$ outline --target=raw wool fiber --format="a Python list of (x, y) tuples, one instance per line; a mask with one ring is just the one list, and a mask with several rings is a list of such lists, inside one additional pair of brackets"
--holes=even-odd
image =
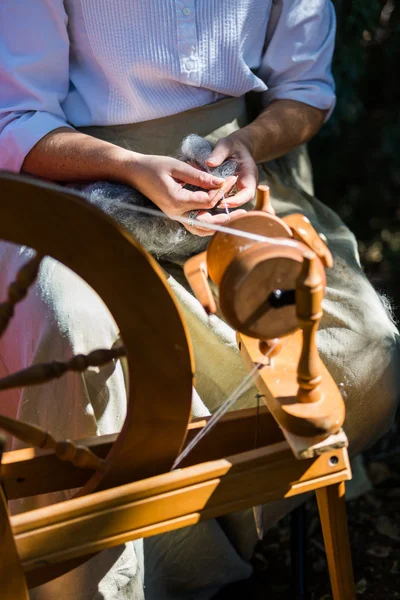
[[(124, 185), (103, 181), (99, 181), (80, 188), (81, 192), (87, 200), (101, 209), (129, 231), (143, 247), (157, 259), (173, 262), (180, 262), (191, 256), (204, 250), (209, 242), (209, 237), (202, 237), (192, 234), (185, 229), (183, 225), (166, 217), (158, 217), (142, 214), (133, 210), (134, 206), (158, 209), (155, 205), (146, 197), (134, 188)], [(190, 164), (202, 170), (223, 178), (237, 174), (237, 163), (232, 160), (225, 161), (220, 167), (210, 168), (205, 164), (214, 147), (210, 142), (199, 136), (193, 134), (188, 136), (183, 140), (177, 156), (181, 160)], [(186, 188), (193, 191), (200, 188), (187, 184)], [(221, 209), (214, 208), (208, 211), (212, 213), (221, 212)]]

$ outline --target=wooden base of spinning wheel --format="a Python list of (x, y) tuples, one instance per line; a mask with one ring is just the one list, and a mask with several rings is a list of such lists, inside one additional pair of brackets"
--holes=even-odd
[[(3, 549), (22, 569), (29, 587), (54, 577), (65, 570), (65, 565), (74, 566), (80, 558), (128, 541), (161, 533), (253, 506), (312, 491), (316, 491), (335, 600), (352, 600), (355, 596), (345, 510), (344, 483), (351, 475), (346, 445), (347, 439), (343, 432), (324, 442), (308, 448), (308, 458), (297, 459), (291, 450), (297, 441), (287, 442), (271, 414), (265, 409), (251, 409), (228, 413), (186, 458), (182, 469), (19, 515), (10, 519), (12, 535), (4, 539)], [(59, 463), (54, 451), (32, 452), (28, 449), (5, 453), (3, 463), (3, 486), (9, 498), (46, 492), (78, 486), (85, 473), (73, 464), (56, 483), (50, 476)], [(115, 436), (108, 436), (107, 440), (96, 438), (79, 442), (98, 456), (105, 456)], [(191, 424), (188, 431), (187, 444), (208, 420), (200, 419)], [(0, 583), (9, 584), (10, 565), (0, 562)], [(28, 596), (16, 594), (14, 582), (9, 595), (1, 596), (6, 600), (25, 600)], [(259, 429), (258, 448), (254, 448), (254, 430)], [(9, 521), (3, 500), (3, 522)]]
[[(73, 565), (76, 559), (127, 541), (160, 533), (259, 504), (316, 490), (335, 600), (350, 600), (355, 597), (345, 511), (344, 481), (351, 477), (344, 433), (308, 449), (309, 457), (298, 460), (293, 454), (294, 439), (289, 446), (270, 413), (263, 408), (258, 416), (256, 409), (228, 413), (187, 458), (183, 469), (72, 500), (11, 518), (10, 534), (2, 538), (2, 556), (8, 556), (8, 562), (0, 561), (0, 578), (5, 600), (21, 600), (27, 598), (22, 587), (22, 568), (29, 586), (33, 586), (58, 574), (60, 565)], [(74, 465), (56, 482), (50, 475), (60, 465), (54, 451), (32, 453), (29, 449), (6, 453), (3, 462), (2, 476), (4, 488), (9, 498), (24, 496), (78, 486), (86, 473)], [(97, 455), (105, 456), (115, 436), (108, 436), (107, 440), (96, 438), (80, 442)], [(205, 425), (207, 418), (190, 424), (187, 442)], [(9, 522), (3, 497), (1, 506), (3, 527)], [(259, 430), (258, 448), (254, 449), (254, 432), (256, 425)], [(10, 581), (10, 560), (16, 577)]]

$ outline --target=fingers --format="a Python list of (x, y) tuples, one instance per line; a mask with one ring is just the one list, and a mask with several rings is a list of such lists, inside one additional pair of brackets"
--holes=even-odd
[(252, 187), (247, 187), (237, 192), (234, 196), (226, 198), (226, 200), (221, 202), (218, 206), (218, 208), (223, 208), (226, 206), (229, 208), (235, 208), (241, 206), (246, 203), (251, 201), (254, 198), (256, 186), (250, 186)]
[[(209, 236), (213, 235), (213, 231), (208, 229), (200, 228), (196, 223), (196, 226), (192, 226), (185, 223), (183, 223), (184, 227), (191, 233), (198, 236), (203, 237)], [(199, 211), (197, 215), (196, 216), (196, 221), (198, 221), (202, 220), (204, 215), (209, 214), (205, 212), (207, 211)], [(182, 215), (183, 217), (188, 218), (189, 218), (190, 213), (191, 211), (188, 212)]]
[(219, 166), (227, 159), (232, 156), (232, 150), (233, 150), (231, 141), (227, 138), (223, 138), (217, 142), (216, 146), (207, 160), (206, 163), (211, 168)]
[[(228, 191), (224, 186), (231, 188), (230, 181), (233, 177), (229, 177), (225, 180), (200, 170), (190, 165), (174, 159), (170, 172), (171, 178), (169, 183), (170, 199), (170, 209), (167, 213), (178, 215), (182, 214), (182, 204), (185, 213), (191, 210), (207, 210), (217, 205), (221, 207), (236, 208), (252, 200), (255, 194), (258, 175), (257, 166), (248, 150), (244, 146), (236, 149), (237, 159), (240, 166), (236, 186), (238, 191), (235, 196), (227, 196)], [(232, 158), (234, 148), (232, 140), (224, 138), (218, 142), (206, 163), (212, 166), (217, 166), (228, 158)], [(203, 189), (194, 192), (184, 188), (184, 184), (190, 184)], [(225, 199), (221, 204), (220, 200), (225, 194)]]
[(216, 204), (222, 199), (228, 196), (228, 195), (235, 186), (238, 178), (237, 176), (228, 176), (221, 187), (209, 193), (210, 197)]
[[(229, 226), (229, 220), (235, 216), (239, 216), (242, 214), (246, 214), (246, 210), (234, 210), (229, 215), (224, 213), (213, 215), (207, 212), (203, 211), (199, 213), (196, 217), (196, 221), (198, 221), (212, 225), (224, 225)], [(211, 229), (201, 228), (200, 224), (196, 222), (196, 226), (184, 225), (188, 231), (196, 235), (203, 236), (210, 236), (215, 232)], [(182, 216), (188, 217), (189, 212)]]
[(228, 214), (224, 213), (213, 215), (207, 212), (199, 216), (198, 220), (207, 223), (218, 225), (227, 225), (233, 216), (236, 216), (242, 214), (246, 214), (246, 211), (242, 209), (237, 210), (233, 211)]
[(186, 212), (191, 210), (200, 209), (209, 209), (215, 207), (216, 201), (206, 192), (199, 191), (193, 192), (183, 189), (181, 189), (176, 192), (175, 197), (176, 214), (182, 214), (182, 209)]
[(176, 160), (171, 170), (171, 176), (175, 179), (187, 184), (194, 185), (203, 189), (210, 190), (220, 187), (223, 183), (224, 179), (210, 174), (195, 168), (190, 165), (177, 160)]
[(240, 206), (252, 200), (253, 200), (256, 190), (258, 175), (258, 171), (254, 161), (248, 162), (242, 164), (238, 175), (237, 186), (238, 192), (233, 196), (226, 198), (226, 206), (232, 208)]
[[(255, 194), (258, 176), (258, 170), (253, 158), (247, 147), (238, 140), (228, 137), (220, 140), (216, 145), (208, 160), (206, 161), (208, 166), (213, 167), (217, 167), (226, 160), (235, 156), (240, 166), (239, 169), (237, 184), (238, 193), (234, 196), (226, 197), (221, 206), (226, 206), (232, 208), (240, 206), (252, 200)], [(217, 198), (219, 196), (218, 192), (214, 192)]]

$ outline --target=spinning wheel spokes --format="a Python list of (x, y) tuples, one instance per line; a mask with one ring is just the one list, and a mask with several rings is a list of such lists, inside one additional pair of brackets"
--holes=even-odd
[(8, 297), (4, 302), (0, 304), (0, 338), (7, 328), (10, 321), (14, 314), (14, 306), (25, 297), (30, 287), (34, 282), (37, 276), (43, 257), (36, 253), (17, 273), (16, 279), (8, 286)]
[(98, 367), (103, 366), (112, 361), (126, 356), (126, 350), (124, 345), (116, 348), (95, 350), (86, 355), (80, 354), (73, 357), (66, 362), (54, 361), (48, 363), (36, 364), (0, 379), (0, 391), (20, 387), (43, 384), (61, 376), (69, 371), (82, 372), (91, 367)]
[[(0, 391), (42, 384), (64, 375), (68, 371), (82, 372), (91, 367), (99, 367), (127, 355), (125, 347), (121, 346), (115, 348), (94, 350), (87, 355), (77, 355), (65, 362), (54, 361), (50, 363), (36, 364), (20, 371), (8, 375), (0, 379)], [(101, 472), (105, 471), (106, 463), (85, 447), (79, 446), (68, 440), (58, 442), (47, 432), (40, 428), (0, 414), (0, 428), (21, 441), (36, 448), (45, 449), (54, 449), (57, 457), (63, 460), (69, 461), (76, 466)], [(30, 288), (36, 280), (43, 257), (37, 253), (18, 270), (15, 280), (8, 285), (8, 298), (0, 306), (0, 337), (6, 330), (14, 314), (15, 305), (25, 298)]]

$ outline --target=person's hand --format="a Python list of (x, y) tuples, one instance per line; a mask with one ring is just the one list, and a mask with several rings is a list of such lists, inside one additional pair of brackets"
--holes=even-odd
[[(166, 214), (172, 218), (183, 216), (187, 218), (191, 211), (201, 211), (195, 216), (198, 220), (214, 224), (225, 224), (231, 217), (225, 214), (212, 215), (206, 211), (214, 207), (216, 203), (213, 199), (217, 190), (225, 180), (195, 168), (179, 160), (164, 156), (135, 154), (134, 163), (130, 165), (129, 182), (132, 185), (153, 202)], [(192, 226), (184, 225), (190, 232), (202, 236), (212, 235), (212, 231)], [(191, 191), (184, 188), (187, 183), (201, 188), (206, 191)]]
[(250, 138), (246, 133), (245, 129), (241, 129), (218, 141), (212, 153), (206, 163), (210, 168), (220, 166), (226, 159), (232, 159), (238, 162), (239, 165), (237, 185), (238, 192), (233, 196), (226, 198), (226, 205), (230, 208), (238, 207), (253, 199), (256, 191), (258, 176), (258, 170), (251, 152), (251, 143)]

